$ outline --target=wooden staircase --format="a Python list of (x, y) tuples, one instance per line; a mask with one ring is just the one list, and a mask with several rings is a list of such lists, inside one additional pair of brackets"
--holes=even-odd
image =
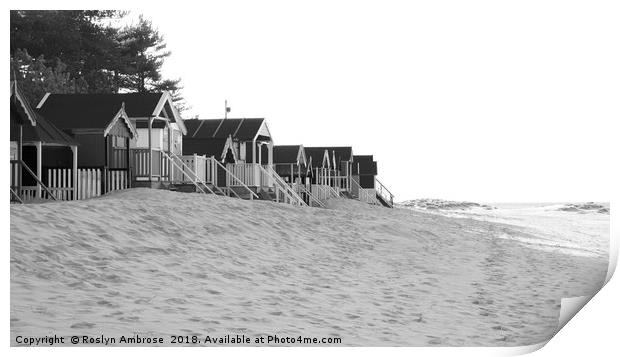
[(393, 208), (394, 203), (393, 202), (394, 196), (379, 180), (375, 178), (375, 182), (376, 196), (377, 200), (384, 206), (389, 208)]
[[(270, 179), (273, 184), (272, 192), (275, 197), (275, 202), (281, 202), (290, 204), (295, 205), (304, 206), (308, 206), (304, 199), (275, 172), (272, 167), (268, 166), (264, 167), (263, 166), (259, 166), (260, 171), (267, 177)], [(271, 193), (269, 191), (266, 197), (271, 197)], [(271, 191), (271, 188), (267, 189)]]

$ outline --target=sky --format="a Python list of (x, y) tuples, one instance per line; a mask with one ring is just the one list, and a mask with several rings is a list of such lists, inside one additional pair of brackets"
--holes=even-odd
[(146, 15), (164, 36), (172, 55), (164, 62), (164, 76), (182, 79), (185, 98), (191, 107), (185, 117), (222, 118), (226, 99), (231, 109), (230, 117), (265, 117), (276, 144), (302, 144), (306, 146), (352, 146), (355, 154), (372, 154), (378, 162), (379, 178), (396, 196), (397, 201), (425, 197), (484, 202), (530, 202), (609, 201), (613, 183), (618, 181), (618, 113), (620, 54), (617, 38), (620, 28), (612, 2), (540, 1), (428, 1), (322, 1), (304, 2), (278, 1), (242, 1), (208, 2), (196, 7), (168, 6), (160, 3), (133, 9), (131, 16)]

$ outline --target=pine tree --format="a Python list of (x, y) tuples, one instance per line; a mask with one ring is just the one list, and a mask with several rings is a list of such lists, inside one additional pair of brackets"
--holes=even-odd
[(150, 21), (140, 16), (137, 24), (128, 26), (121, 30), (118, 37), (121, 48), (121, 58), (125, 61), (121, 70), (122, 74), (121, 84), (124, 89), (134, 92), (151, 92), (168, 91), (172, 94), (173, 100), (180, 112), (188, 108), (181, 94), (182, 87), (179, 79), (162, 79), (161, 68), (165, 59), (171, 54), (166, 49), (166, 44), (162, 35), (155, 29)]
[(29, 103), (37, 103), (47, 92), (56, 93), (87, 93), (88, 85), (84, 79), (74, 79), (67, 70), (67, 66), (62, 61), (55, 61), (55, 66), (51, 67), (47, 66), (43, 55), (33, 59), (25, 50), (16, 50), (11, 56), (10, 60), (11, 72), (11, 78), (18, 81), (20, 87), (27, 97)]
[(156, 29), (154, 29), (151, 22), (140, 16), (138, 24), (125, 27), (119, 34), (119, 38), (122, 48), (122, 56), (126, 61), (123, 68), (124, 76), (123, 87), (131, 91), (142, 92), (149, 92), (163, 80), (160, 73), (164, 58), (169, 56), (170, 52), (165, 50), (166, 46), (163, 38)]
[(125, 12), (114, 10), (73, 10), (65, 11), (13, 10), (10, 14), (11, 69), (19, 73), (18, 80), (26, 82), (21, 87), (36, 103), (45, 92), (66, 93), (80, 92), (95, 93), (140, 92), (170, 91), (179, 109), (183, 111), (186, 107), (181, 93), (180, 79), (163, 79), (161, 73), (163, 62), (170, 55), (163, 38), (150, 22), (141, 16), (136, 24), (121, 29), (113, 26), (106, 20), (125, 17)]
[(10, 14), (10, 46), (12, 55), (18, 50), (25, 50), (31, 56), (37, 59), (43, 58), (45, 67), (55, 68), (59, 62), (64, 64), (65, 70), (73, 79), (80, 79), (88, 83), (88, 91), (92, 93), (113, 93), (118, 86), (114, 82), (114, 72), (119, 66), (119, 46), (116, 40), (118, 29), (105, 25), (103, 20), (125, 16), (124, 12), (108, 10), (12, 10)]

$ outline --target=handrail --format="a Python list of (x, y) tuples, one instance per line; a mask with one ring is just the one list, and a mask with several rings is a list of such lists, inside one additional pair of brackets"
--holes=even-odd
[[(163, 151), (161, 151), (161, 152), (165, 158), (167, 158), (177, 169), (184, 170), (172, 159), (173, 158)], [(199, 186), (197, 182), (190, 177), (189, 176), (190, 181), (204, 194), (206, 194), (206, 192)], [(213, 195), (213, 192), (205, 185), (205, 186)], [(194, 176), (196, 176), (195, 174), (194, 172)]]
[(393, 197), (394, 196), (385, 185), (383, 185), (376, 177), (375, 180), (379, 185), (379, 187), (380, 185), (382, 189), (381, 191), (385, 190), (386, 191), (390, 194), (389, 195)]
[(13, 189), (14, 188), (10, 188), (10, 191), (13, 197), (14, 195), (16, 199), (17, 198), (18, 201), (22, 204), (24, 204), (24, 202), (19, 196)]
[(279, 176), (271, 166), (267, 166), (268, 168), (269, 169), (265, 169), (262, 165), (259, 165), (259, 167), (270, 175), (275, 181), (279, 183), (280, 186), (286, 188), (284, 189), (290, 191), (291, 195), (292, 196), (298, 201), (299, 205), (303, 206), (304, 205), (308, 206), (307, 205), (303, 199)]
[[(254, 197), (258, 199), (259, 199), (259, 196), (255, 193), (244, 183), (231, 172), (217, 160), (213, 161), (234, 179), (238, 182), (251, 193), (251, 200), (253, 196)], [(234, 190), (231, 191), (234, 192)], [(238, 195), (237, 196), (240, 198)]]
[(340, 197), (340, 194), (337, 189), (336, 189), (330, 185), (327, 185), (327, 186), (333, 194), (336, 197)]
[(10, 163), (16, 163), (20, 165), (27, 170), (27, 171), (35, 180), (46, 192), (53, 200), (57, 200), (57, 199), (51, 192), (47, 187), (47, 186), (43, 184), (37, 176), (33, 172), (25, 163), (23, 160), (10, 160)]
[(279, 188), (292, 204), (294, 201), (298, 201), (299, 204), (299, 199), (296, 198), (291, 195), (287, 190), (288, 186), (286, 185), (287, 187), (283, 187), (281, 183), (274, 178), (270, 173), (270, 172), (266, 170), (263, 166), (259, 164), (258, 166), (263, 173), (268, 176), (272, 176), (271, 177), (276, 183), (278, 185), (274, 188)]
[(170, 153), (173, 157), (179, 160), (183, 166), (189, 170), (190, 174), (194, 175), (196, 179), (196, 181), (204, 185), (211, 194), (215, 194), (213, 190), (210, 189), (206, 183), (199, 178), (198, 174), (191, 169), (179, 156), (174, 153)]
[[(360, 201), (365, 202), (371, 204), (380, 205), (380, 202), (378, 201), (376, 197), (370, 196), (369, 196), (367, 191), (365, 190), (367, 189), (362, 188), (360, 184), (352, 177), (351, 180), (356, 186), (358, 191), (358, 195), (357, 199)], [(360, 199), (362, 198), (362, 194), (364, 196), (364, 200)]]
[[(216, 182), (217, 174), (217, 165), (214, 165), (214, 167), (212, 171), (212, 175), (214, 179), (212, 183), (213, 187), (220, 193), (225, 196), (226, 196), (226, 194), (221, 188), (217, 186)], [(209, 164), (213, 163), (217, 163), (217, 161), (213, 155), (211, 157), (207, 157), (206, 159)], [(233, 194), (238, 198), (241, 199), (241, 198), (237, 193), (232, 190)]]
[(376, 178), (375, 177), (375, 182), (379, 185), (380, 189), (380, 195), (383, 196), (384, 196), (383, 191), (386, 190), (390, 197), (389, 198), (390, 204), (393, 205), (393, 201), (394, 195)]
[(359, 191), (360, 193), (362, 189), (358, 182), (352, 177), (351, 178), (351, 182), (352, 182), (356, 185), (358, 192), (358, 198), (359, 196)]
[(298, 186), (304, 192), (313, 200), (317, 203), (318, 203), (320, 207), (325, 208), (324, 204), (318, 199), (302, 184), (298, 184), (297, 188)]

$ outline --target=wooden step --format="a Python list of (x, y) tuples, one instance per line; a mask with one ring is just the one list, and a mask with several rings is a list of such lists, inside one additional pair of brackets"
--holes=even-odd
[(260, 191), (258, 194), (260, 199), (265, 200), (274, 201), (276, 200), (276, 196), (274, 191), (270, 190), (260, 190)]
[[(245, 187), (241, 186), (229, 186), (230, 190), (234, 191), (240, 198), (249, 200), (252, 196)], [(255, 187), (251, 187), (249, 188), (253, 191), (252, 192), (256, 193), (256, 189)], [(232, 197), (237, 197), (233, 195), (232, 195)]]

